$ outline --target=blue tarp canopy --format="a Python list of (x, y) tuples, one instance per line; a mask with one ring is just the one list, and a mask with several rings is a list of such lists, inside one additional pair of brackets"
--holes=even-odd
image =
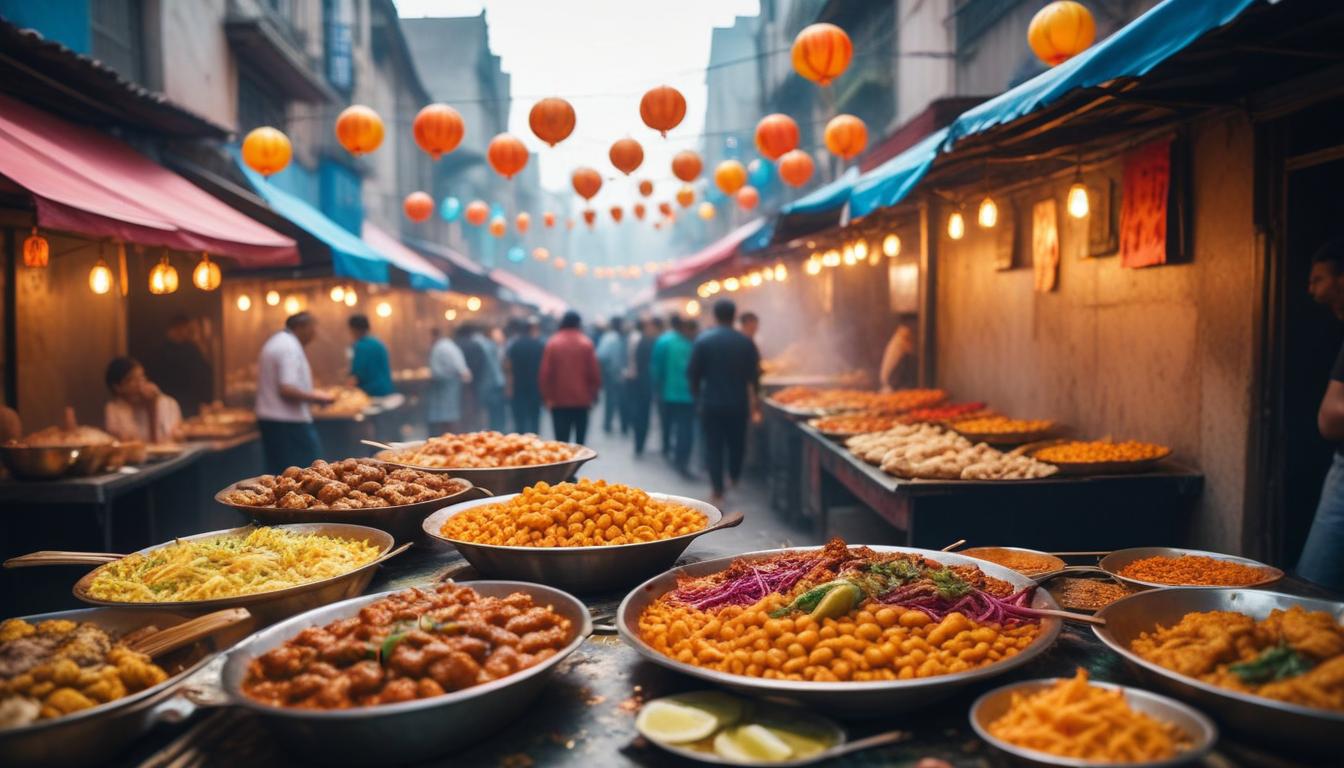
[(951, 151), (958, 140), (1008, 123), (1050, 105), (1076, 90), (1095, 87), (1118, 78), (1142, 76), (1210, 31), (1229, 23), (1252, 5), (1265, 0), (1165, 0), (1139, 18), (1077, 56), (963, 113), (949, 127), (931, 135), (919, 144), (863, 175), (855, 186), (850, 202), (851, 217), (859, 218), (880, 207), (893, 206), (907, 196), (928, 171), (937, 156)]
[(852, 166), (834, 180), (828, 183), (797, 200), (781, 207), (780, 212), (782, 216), (814, 214), (840, 210), (849, 200), (852, 188), (859, 177), (858, 166)]

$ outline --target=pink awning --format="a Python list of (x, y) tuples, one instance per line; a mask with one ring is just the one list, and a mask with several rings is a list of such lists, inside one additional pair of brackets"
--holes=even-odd
[(0, 174), (28, 190), (35, 199), (38, 225), (53, 229), (187, 251), (207, 251), (213, 255), (232, 257), (241, 267), (250, 268), (298, 264), (299, 256), (295, 241), (238, 212), (175, 173), (141, 155), (125, 143), (90, 128), (71, 123), (0, 94)]
[(661, 290), (673, 287), (692, 279), (706, 270), (716, 267), (732, 258), (735, 254), (739, 245), (764, 225), (764, 219), (756, 219), (734, 230), (722, 238), (693, 255), (678, 261), (672, 266), (659, 272), (655, 281), (657, 288)]
[(449, 278), (442, 270), (435, 266), (427, 259), (405, 245), (397, 238), (373, 224), (366, 217), (362, 226), (362, 239), (392, 264), (410, 275), (412, 286), (422, 289), (433, 288), (447, 290), (449, 286)]
[(568, 303), (546, 290), (514, 274), (501, 269), (493, 269), (489, 274), (490, 278), (503, 287), (515, 294), (521, 302), (534, 305), (542, 312), (548, 314), (560, 314), (568, 309)]

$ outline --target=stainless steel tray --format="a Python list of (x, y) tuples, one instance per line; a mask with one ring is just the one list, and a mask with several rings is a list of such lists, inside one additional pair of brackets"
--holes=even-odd
[[(512, 467), (480, 468), (429, 467), (392, 461), (374, 456), (377, 460), (388, 465), (432, 472), (447, 473), (466, 480), (476, 486), (485, 488), (496, 494), (517, 493), (540, 482), (552, 484), (564, 482), (572, 478), (581, 467), (598, 456), (596, 451), (585, 446), (570, 443), (576, 454), (566, 461), (552, 463)], [(387, 443), (398, 450), (419, 447), (427, 441)]]
[(1114, 551), (1102, 558), (1097, 567), (1102, 571), (1122, 582), (1140, 588), (1158, 588), (1221, 589), (1227, 587), (1188, 585), (1176, 585), (1138, 580), (1120, 575), (1119, 571), (1132, 562), (1153, 556), (1170, 557), (1178, 557), (1184, 555), (1193, 555), (1213, 558), (1264, 569), (1268, 573), (1264, 579), (1248, 585), (1241, 585), (1235, 588), (1244, 589), (1266, 586), (1283, 578), (1284, 572), (1277, 568), (1248, 558), (1200, 550), (1171, 547), (1138, 547)]
[[(724, 673), (676, 661), (647, 645), (639, 635), (638, 618), (652, 602), (676, 586), (678, 579), (700, 577), (721, 571), (738, 559), (761, 559), (787, 552), (814, 551), (823, 547), (803, 547), (752, 552), (704, 561), (672, 569), (643, 583), (628, 594), (618, 608), (616, 622), (620, 636), (646, 659), (669, 669), (755, 696), (785, 700), (827, 711), (854, 715), (879, 716), (916, 709), (953, 694), (966, 685), (1002, 674), (1031, 660), (1049, 648), (1061, 631), (1062, 621), (1056, 618), (1042, 618), (1040, 631), (1033, 642), (1014, 656), (980, 668), (952, 674), (909, 680), (870, 682), (819, 682), (776, 680)], [(870, 546), (872, 550), (882, 553), (906, 552), (916, 554), (947, 565), (974, 565), (988, 575), (1008, 582), (1018, 589), (1037, 586), (1033, 580), (1002, 566), (952, 553), (904, 547)], [(1044, 589), (1037, 589), (1030, 605), (1039, 608), (1057, 608), (1055, 601)]]
[(1277, 740), (1295, 749), (1339, 750), (1344, 729), (1344, 712), (1301, 706), (1223, 688), (1180, 674), (1142, 658), (1130, 650), (1130, 643), (1143, 632), (1151, 631), (1159, 624), (1171, 626), (1189, 612), (1236, 611), (1262, 620), (1274, 609), (1286, 609), (1296, 604), (1310, 611), (1325, 611), (1344, 623), (1344, 603), (1300, 597), (1266, 591), (1235, 588), (1213, 589), (1173, 588), (1140, 592), (1109, 605), (1096, 614), (1107, 621), (1106, 627), (1092, 627), (1096, 636), (1131, 665), (1145, 681), (1205, 710), (1234, 730), (1269, 740)]
[(738, 525), (743, 521), (743, 512), (737, 511), (725, 514), (711, 504), (687, 497), (650, 493), (653, 498), (694, 508), (706, 516), (707, 524), (704, 529), (672, 538), (643, 543), (592, 547), (525, 547), (490, 545), (445, 538), (439, 531), (448, 518), (482, 505), (507, 502), (518, 494), (461, 503), (439, 510), (424, 520), (423, 529), (429, 536), (452, 545), (484, 576), (534, 581), (585, 594), (601, 593), (624, 589), (670, 566), (697, 537)]

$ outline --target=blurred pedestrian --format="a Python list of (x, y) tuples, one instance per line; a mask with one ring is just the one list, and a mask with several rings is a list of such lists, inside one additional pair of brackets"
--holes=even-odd
[(348, 383), (352, 386), (358, 387), (371, 397), (381, 397), (393, 394), (395, 390), (392, 379), (389, 353), (385, 344), (370, 333), (370, 322), (366, 315), (354, 314), (348, 320), (347, 325), (352, 338), (351, 355), (351, 369)]
[(314, 316), (305, 311), (287, 317), (284, 329), (271, 336), (263, 345), (260, 351), (255, 411), (268, 473), (278, 474), (291, 466), (306, 467), (322, 455), (322, 448), (309, 408), (310, 404), (330, 404), (334, 399), (331, 395), (314, 391), (311, 370), (304, 348), (317, 337), (317, 322)]
[(650, 376), (663, 408), (662, 422), (668, 447), (665, 452), (675, 469), (685, 477), (690, 477), (689, 462), (693, 444), (695, 407), (688, 374), (688, 368), (697, 327), (693, 321), (674, 315), (670, 318), (672, 326), (669, 332), (661, 335), (651, 351)]
[[(653, 388), (655, 404), (659, 415), (659, 423), (662, 453), (665, 458), (672, 460), (672, 451), (671, 432), (669, 428), (667, 408), (662, 398), (662, 388), (656, 381)], [(667, 327), (661, 332), (656, 341), (651, 356), (651, 361), (659, 358), (661, 349), (674, 337), (681, 333), (681, 317), (676, 313), (670, 313), (668, 320)]]
[(105, 382), (112, 395), (105, 407), (105, 430), (122, 442), (165, 443), (174, 441), (182, 419), (180, 407), (175, 399), (162, 392), (156, 384), (148, 379), (140, 363), (129, 357), (118, 357), (111, 361), (105, 370)]
[(883, 391), (912, 388), (916, 385), (918, 377), (918, 361), (915, 353), (914, 334), (912, 327), (907, 323), (899, 323), (885, 347), (880, 367), (879, 382)]
[(508, 387), (509, 400), (516, 432), (525, 433), (540, 433), (540, 412), (542, 401), (539, 385), (540, 368), (545, 346), (541, 339), (541, 324), (537, 317), (527, 319), (523, 332), (515, 337), (506, 350), (504, 363)]
[(479, 396), (477, 383), (486, 375), (486, 354), (484, 349), (474, 341), (474, 326), (470, 323), (461, 323), (453, 334), (454, 341), (462, 352), (471, 376), (472, 385), (464, 388), (461, 401), (462, 407), (459, 427), (462, 432), (478, 431), (484, 428), (486, 421), (484, 414), (484, 406)]
[(583, 333), (579, 314), (570, 309), (562, 318), (559, 329), (546, 343), (539, 371), (539, 387), (544, 403), (551, 412), (556, 440), (583, 444), (586, 438), (590, 410), (602, 388), (602, 378), (592, 341)]
[(184, 416), (189, 417), (196, 415), (202, 405), (214, 399), (214, 369), (204, 353), (199, 338), (199, 323), (179, 313), (170, 320), (164, 341), (144, 359), (144, 374), (156, 383), (163, 392), (177, 401)]
[(650, 424), (650, 412), (653, 390), (650, 370), (652, 349), (657, 340), (660, 330), (654, 319), (645, 317), (641, 319), (636, 333), (632, 334), (630, 360), (627, 370), (625, 399), (627, 408), (627, 418), (630, 422), (634, 441), (634, 453), (636, 457), (643, 456)]
[(694, 343), (687, 374), (692, 395), (697, 399), (705, 441), (705, 454), (714, 500), (722, 500), (725, 489), (725, 479), (734, 484), (740, 479), (744, 458), (747, 426), (755, 410), (755, 393), (759, 384), (760, 368), (759, 352), (751, 339), (733, 328), (736, 305), (729, 299), (719, 299), (713, 308), (716, 325), (701, 335)]
[(606, 331), (601, 336), (596, 349), (596, 354), (601, 369), (603, 386), (603, 431), (609, 434), (613, 432), (613, 421), (623, 434), (629, 430), (624, 420), (622, 395), (624, 373), (628, 360), (628, 349), (625, 340), (623, 318), (613, 315)]
[(478, 390), (478, 399), (482, 406), (486, 419), (487, 429), (503, 432), (508, 429), (506, 385), (503, 369), (502, 354), (496, 336), (502, 339), (502, 331), (497, 328), (491, 330), (489, 334), (478, 327), (472, 339), (484, 350), (483, 379), (476, 382)]
[(462, 399), (464, 387), (472, 382), (472, 375), (462, 351), (451, 337), (434, 328), (431, 332), (433, 340), (429, 356), (431, 378), (427, 395), (427, 410), (428, 432), (430, 437), (461, 431), (462, 414)]

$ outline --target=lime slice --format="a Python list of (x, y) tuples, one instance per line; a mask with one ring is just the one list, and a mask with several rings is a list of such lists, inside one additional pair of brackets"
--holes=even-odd
[(819, 753), (831, 746), (830, 740), (819, 734), (808, 734), (779, 727), (767, 726), (768, 730), (788, 746), (792, 751), (792, 756), (799, 759), (806, 758)]
[(863, 594), (860, 588), (856, 585), (847, 582), (838, 585), (828, 591), (817, 604), (810, 615), (812, 619), (820, 621), (825, 618), (837, 618), (850, 612), (862, 598)]
[(697, 708), (662, 700), (655, 700), (645, 705), (641, 710), (636, 721), (636, 728), (644, 736), (656, 742), (675, 744), (691, 742), (706, 738), (719, 728), (718, 721), (713, 714)]
[(714, 741), (715, 753), (727, 760), (746, 763), (769, 762), (779, 762), (789, 759), (793, 754), (793, 749), (770, 730), (760, 725), (752, 724), (731, 730), (720, 732)]
[(665, 700), (681, 705), (698, 709), (708, 713), (716, 719), (718, 729), (733, 725), (741, 719), (743, 711), (743, 701), (737, 697), (718, 691), (706, 690), (674, 695)]

